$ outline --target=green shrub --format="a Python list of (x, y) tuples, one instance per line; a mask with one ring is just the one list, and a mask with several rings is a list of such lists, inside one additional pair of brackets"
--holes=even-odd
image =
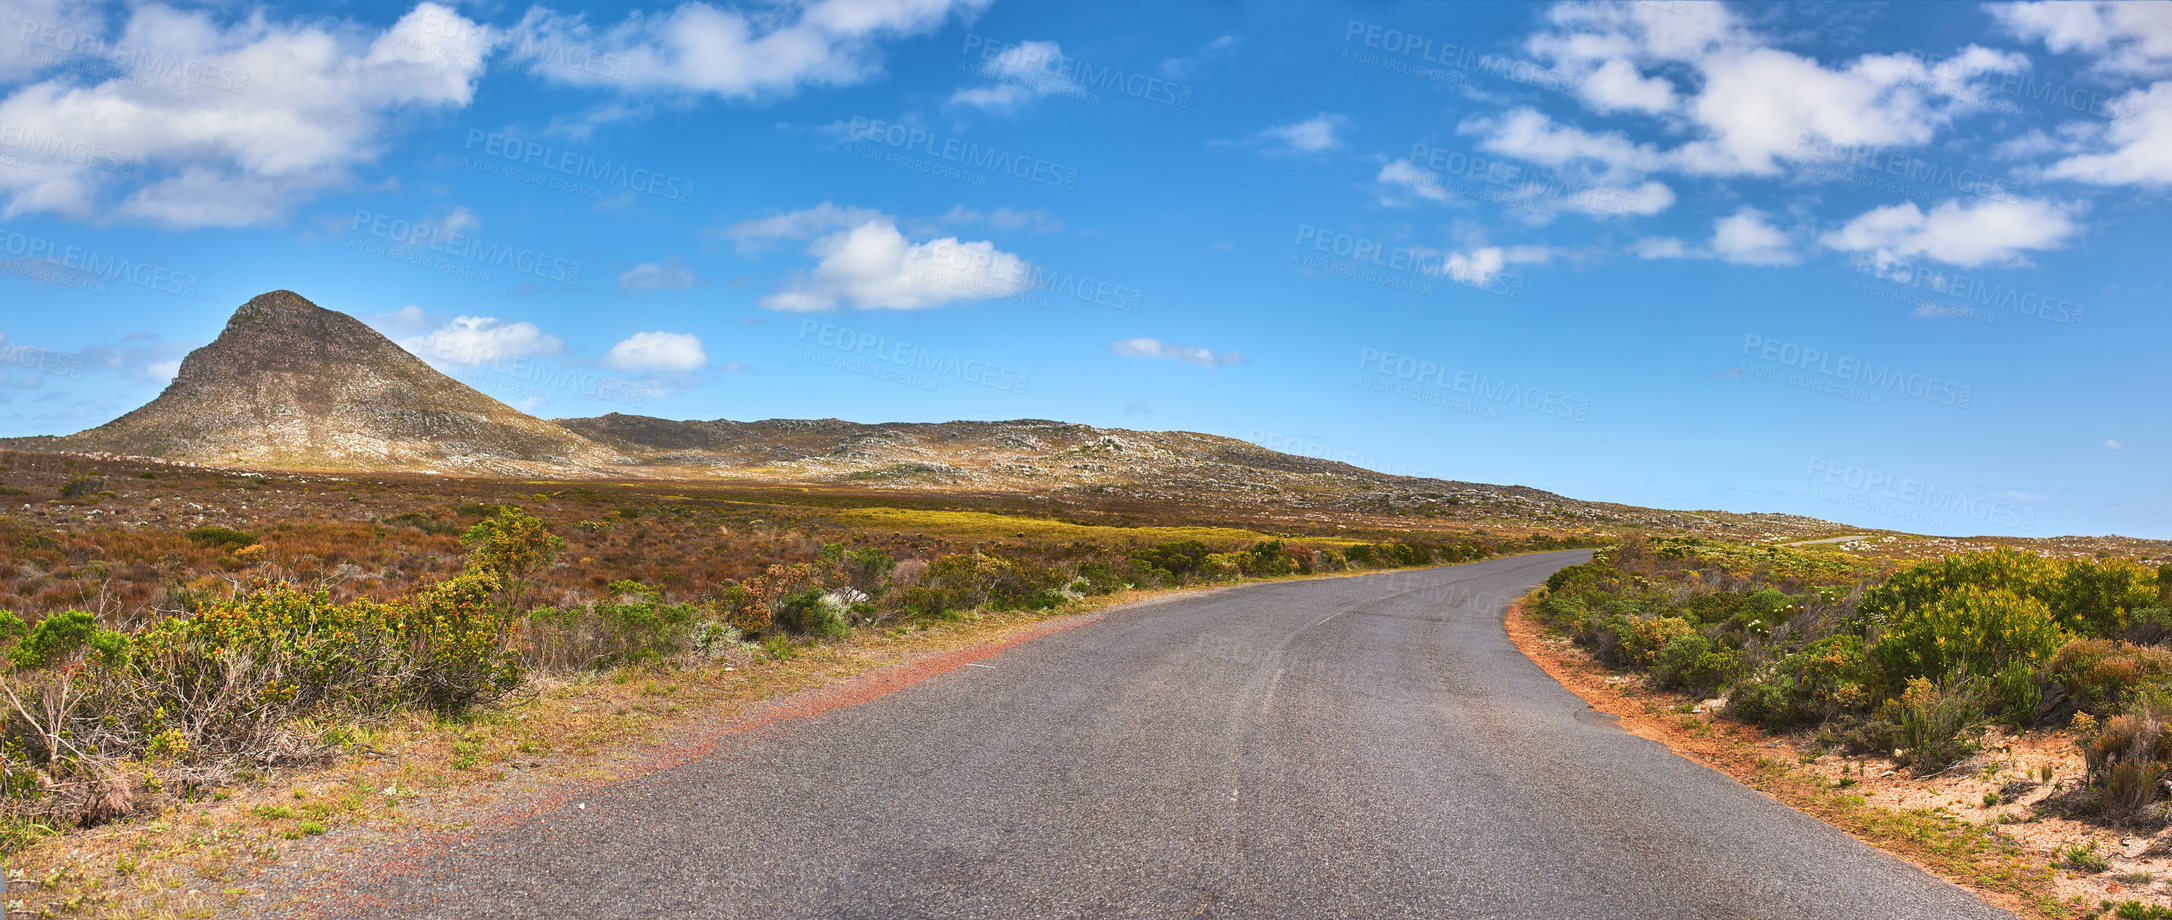
[(82, 476), (77, 476), (66, 481), (59, 490), (60, 496), (64, 498), (74, 498), (97, 493), (105, 489), (105, 484), (102, 478)]
[(1133, 550), (1131, 555), (1133, 560), (1142, 567), (1161, 570), (1179, 578), (1198, 572), (1211, 551), (1204, 543), (1196, 540), (1186, 540), (1162, 543)]
[(1865, 592), (1860, 609), (1872, 622), (1890, 625), (1912, 612), (1935, 606), (1962, 589), (2002, 591), (2037, 602), (2046, 609), (2062, 629), (2076, 635), (2108, 638), (2122, 634), (2132, 611), (2157, 605), (2161, 588), (2155, 575), (2128, 560), (2081, 560), (2055, 561), (2005, 547), (1988, 552), (1959, 554), (1912, 565)]
[(259, 539), (255, 536), (239, 531), (217, 526), (204, 526), (190, 530), (185, 534), (185, 538), (196, 545), (218, 550), (229, 551), (258, 543)]
[(1736, 717), (1774, 729), (1822, 723), (1844, 712), (1861, 712), (1875, 702), (1870, 691), (1877, 677), (1865, 656), (1862, 638), (1842, 633), (1821, 639), (1775, 662), (1766, 672), (1739, 683), (1730, 699), (1730, 712)]
[[(1971, 584), (1947, 590), (1934, 601), (1900, 609), (1889, 622), (1885, 633), (1868, 650), (1889, 686), (1898, 686), (1919, 678), (1941, 681), (1960, 673), (1999, 675), (2012, 673), (2010, 666), (2031, 669), (2049, 658), (2069, 637), (2043, 602), (2000, 588), (1986, 588)], [(2017, 697), (2022, 690), (2007, 678), (2001, 680), (2001, 706), (2010, 711), (2028, 704), (2028, 700), (2006, 696), (2010, 690)]]
[(1662, 687), (1708, 696), (1736, 677), (1739, 667), (1737, 654), (1716, 644), (1703, 634), (1692, 633), (1671, 640), (1658, 651), (1651, 670), (1653, 680)]
[(122, 634), (98, 629), (93, 614), (79, 610), (70, 610), (48, 616), (38, 622), (7, 656), (9, 662), (18, 669), (33, 669), (56, 664), (87, 646), (93, 649), (101, 660), (110, 662), (126, 656), (128, 639)]
[(1290, 574), (1295, 569), (1295, 563), (1282, 540), (1261, 540), (1249, 549), (1237, 555), (1239, 568), (1247, 575), (1257, 577), (1270, 577)]
[(564, 547), (564, 540), (552, 534), (544, 522), (518, 507), (480, 506), (500, 510), (476, 523), (461, 539), (468, 549), (467, 570), (471, 573), (487, 576), (498, 583), (502, 602), (517, 607), (524, 599), (529, 582), (543, 569), (556, 562)]
[(1919, 677), (1909, 681), (1900, 698), (1889, 705), (1897, 704), (1894, 721), (1898, 727), (1897, 741), (1901, 751), (1901, 761), (1920, 775), (1935, 773), (1975, 753), (1977, 732), (1986, 714), (1982, 690), (1970, 678), (1958, 677), (1941, 686)]
[(843, 611), (819, 588), (808, 588), (784, 598), (775, 610), (775, 621), (778, 628), (793, 635), (829, 640), (841, 639), (849, 635), (850, 625)]

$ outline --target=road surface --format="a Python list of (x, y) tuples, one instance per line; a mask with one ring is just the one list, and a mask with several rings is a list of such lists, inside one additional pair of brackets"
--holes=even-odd
[(706, 758), (598, 791), (558, 809), (425, 857), (425, 871), (375, 884), (376, 916), (511, 918), (1074, 918), (1148, 917), (1367, 918), (2009, 918), (1958, 889), (1611, 725), (1519, 654), (1500, 625), (1505, 604), (1586, 553), (1562, 552), (1355, 578), (1263, 584), (1126, 608), (872, 701), (737, 737)]

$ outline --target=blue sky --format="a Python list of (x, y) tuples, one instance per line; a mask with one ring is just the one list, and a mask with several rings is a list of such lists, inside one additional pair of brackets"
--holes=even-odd
[(1029, 417), (1215, 433), (1398, 473), (1535, 486), (1577, 497), (1666, 507), (1786, 511), (1917, 532), (2168, 536), (2166, 188), (2172, 181), (2172, 4), (1064, 4), (918, 0), (565, 8), (519, 4), (163, 5), (0, 0), (0, 434), (72, 433), (141, 405), (250, 296), (282, 287), (363, 319), (478, 389), (547, 418), (630, 412), (676, 418), (836, 417), (864, 421)]

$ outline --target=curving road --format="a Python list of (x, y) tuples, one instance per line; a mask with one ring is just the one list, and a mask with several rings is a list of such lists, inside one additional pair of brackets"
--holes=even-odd
[(1266, 584), (1130, 607), (873, 701), (740, 736), (706, 758), (599, 791), (571, 805), (428, 857), (429, 869), (369, 892), (389, 917), (750, 918), (1336, 917), (1349, 918), (2010, 918), (1960, 890), (1609, 724), (1517, 652), (1500, 623), (1505, 604), (1585, 554), (1571, 551), (1356, 578)]

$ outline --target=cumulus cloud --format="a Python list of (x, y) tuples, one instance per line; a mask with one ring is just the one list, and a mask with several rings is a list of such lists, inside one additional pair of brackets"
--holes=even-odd
[(1541, 112), (1520, 107), (1501, 116), (1468, 119), (1458, 127), (1460, 133), (1480, 135), (1480, 149), (1548, 166), (1589, 166), (1600, 175), (1630, 177), (1659, 169), (1666, 165), (1666, 156), (1653, 145), (1634, 143), (1618, 132), (1596, 133), (1560, 124)]
[(1207, 348), (1179, 345), (1148, 337), (1134, 337), (1113, 341), (1108, 347), (1111, 352), (1129, 357), (1179, 361), (1207, 368), (1222, 368), (1243, 365), (1245, 361), (1241, 353), (1234, 351), (1217, 353)]
[(733, 240), (741, 251), (760, 248), (763, 243), (779, 239), (801, 241), (828, 234), (839, 229), (861, 225), (870, 221), (885, 219), (885, 215), (878, 210), (854, 207), (840, 207), (826, 201), (811, 208), (764, 217), (744, 220), (722, 231), (722, 235)]
[(1382, 205), (1399, 206), (1413, 204), (1418, 199), (1443, 203), (1453, 200), (1454, 196), (1442, 184), (1437, 173), (1419, 167), (1406, 158), (1386, 163), (1374, 178), (1379, 188), (1378, 199)]
[(1874, 209), (1856, 217), (1841, 228), (1823, 235), (1819, 241), (1831, 249), (1866, 254), (1880, 263), (1918, 258), (1926, 258), (1962, 267), (2021, 262), (2026, 251), (2059, 249), (2079, 230), (2068, 208), (2047, 201), (2030, 199), (1941, 202), (1926, 214), (1913, 201)]
[(543, 79), (564, 84), (642, 92), (698, 94), (733, 99), (785, 96), (805, 87), (852, 85), (882, 72), (882, 41), (934, 31), (955, 13), (969, 19), (987, 6), (990, 0), (811, 0), (802, 4), (767, 6), (745, 12), (692, 1), (662, 12), (633, 12), (617, 23), (598, 26), (584, 14), (533, 7), (511, 31), (507, 54)]
[(1278, 147), (1285, 152), (1314, 153), (1335, 149), (1342, 144), (1337, 132), (1347, 127), (1348, 119), (1344, 116), (1322, 112), (1313, 118), (1290, 124), (1271, 127), (1260, 131), (1257, 136), (1259, 140)]
[[(2104, 185), (2172, 185), (2172, 81), (2164, 81), (2145, 89), (2128, 92), (2113, 102), (2112, 110), (2120, 114), (2107, 125), (2075, 124), (2074, 154), (2051, 164), (2044, 171), (2048, 177)], [(2052, 143), (2047, 138), (2037, 143)]]
[(1001, 114), (1010, 114), (1026, 103), (1044, 95), (1086, 96), (1088, 92), (1067, 75), (1066, 60), (1059, 45), (1052, 41), (1024, 41), (1001, 48), (994, 55), (980, 60), (974, 72), (993, 81), (989, 84), (957, 90), (949, 99), (952, 104), (972, 107)]
[[(1702, 175), (1778, 175), (1790, 161), (1805, 159), (1804, 136), (1814, 136), (1830, 144), (1878, 148), (1922, 144), (1958, 115), (1982, 108), (1988, 95), (1978, 83), (1989, 75), (2018, 73), (2030, 66), (2022, 55), (1972, 46), (1936, 63), (1907, 55), (1865, 55), (1831, 65), (1773, 46), (1721, 3), (1600, 2), (1556, 4), (1548, 13), (1549, 26), (1525, 41), (1526, 50), (1561, 78), (1587, 109), (1603, 114), (1663, 115), (1670, 127), (1688, 130), (1691, 137), (1670, 151), (1632, 144), (1618, 135), (1589, 133), (1520, 109), (1499, 119), (1475, 119), (1466, 127), (1489, 136), (1489, 149), (1553, 166), (1584, 159), (1617, 171), (1667, 169)], [(1667, 74), (1694, 75), (1677, 85)]]
[(1704, 62), (1705, 88), (1689, 105), (1689, 112), (1709, 136), (1686, 144), (1678, 153), (1681, 169), (1716, 175), (1779, 173), (1782, 161), (1805, 159), (1804, 136), (1843, 146), (1880, 148), (1924, 144), (1956, 116), (1981, 104), (1979, 95), (1968, 90), (1969, 79), (1981, 74), (2018, 72), (2028, 65), (2023, 57), (1973, 48), (1935, 67), (1904, 55), (1866, 55), (1838, 70), (1782, 49), (1761, 48)]
[(1773, 224), (1768, 214), (1755, 208), (1745, 207), (1731, 215), (1714, 220), (1714, 233), (1704, 244), (1693, 246), (1676, 237), (1667, 236), (1642, 238), (1631, 244), (1630, 250), (1641, 259), (1713, 259), (1741, 265), (1770, 266), (1799, 264), (1804, 256), (1796, 250), (1792, 235)]
[(1773, 225), (1766, 214), (1756, 209), (1745, 207), (1736, 213), (1716, 221), (1710, 247), (1715, 257), (1731, 263), (1764, 266), (1797, 264), (1803, 257), (1794, 250), (1788, 234)]
[(604, 365), (613, 369), (631, 372), (686, 372), (698, 370), (708, 365), (708, 357), (700, 339), (692, 334), (656, 331), (638, 333), (614, 345), (603, 359)]
[(103, 35), (94, 25), (80, 40), (100, 49), (121, 74), (91, 84), (63, 75), (21, 87), (0, 101), (0, 120), (37, 162), (35, 169), (0, 169), (6, 218), (42, 211), (73, 219), (117, 217), (176, 227), (239, 226), (276, 221), (325, 190), (348, 181), (356, 167), (377, 159), (394, 112), (466, 107), (494, 40), (493, 31), (435, 3), (422, 3), (380, 34), (339, 23), (285, 24), (261, 15), (224, 25), (209, 13), (149, 4), (133, 7), (116, 35)]
[(398, 342), (402, 347), (433, 364), (472, 367), (529, 357), (558, 355), (565, 351), (564, 342), (527, 322), (506, 322), (494, 317), (461, 315), (424, 335), (408, 338)]
[(764, 307), (791, 312), (827, 311), (843, 306), (859, 309), (924, 309), (959, 301), (1008, 298), (1025, 292), (1032, 267), (1017, 255), (997, 250), (991, 241), (964, 242), (952, 236), (915, 243), (898, 230), (894, 220), (885, 216), (815, 239), (807, 251), (819, 260), (812, 270), (791, 276), (780, 290), (762, 300)]
[(2105, 0), (2062, 0), (2058, 2), (2025, 2), (1988, 5), (1991, 12), (2010, 31), (2021, 38), (2040, 40), (2053, 52), (2086, 54), (2096, 58), (2096, 66), (2112, 73), (2155, 75), (2172, 70), (2172, 4), (2145, 2), (2109, 2)]
[(618, 276), (617, 283), (621, 290), (630, 291), (683, 290), (693, 286), (697, 278), (693, 270), (684, 266), (676, 254), (665, 263), (641, 263)]
[(1673, 111), (1678, 105), (1673, 83), (1661, 78), (1644, 76), (1635, 65), (1625, 59), (1615, 58), (1607, 60), (1583, 78), (1579, 87), (1582, 97), (1595, 109), (1602, 112), (1630, 111), (1652, 114)]
[(1510, 247), (1488, 246), (1474, 248), (1468, 251), (1452, 251), (1444, 254), (1438, 272), (1458, 283), (1485, 288), (1502, 274), (1510, 264), (1542, 264), (1551, 258), (1552, 249), (1542, 246), (1525, 245)]

